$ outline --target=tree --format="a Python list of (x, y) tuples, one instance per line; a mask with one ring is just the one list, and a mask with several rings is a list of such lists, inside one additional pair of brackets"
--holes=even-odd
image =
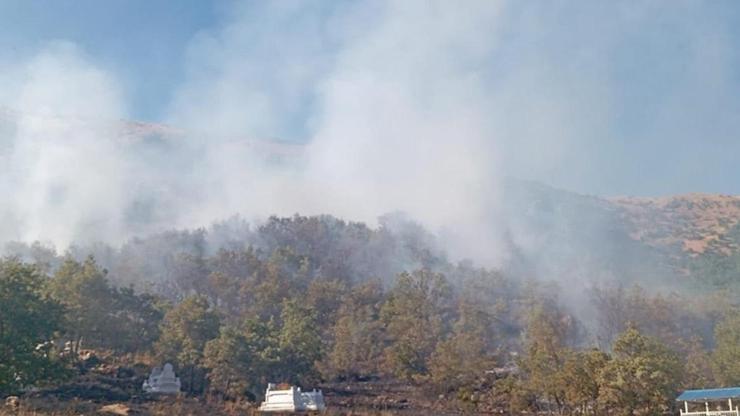
[(247, 316), (256, 316), (266, 321), (279, 318), (282, 311), (283, 301), (294, 297), (299, 293), (305, 293), (308, 283), (307, 275), (309, 266), (305, 257), (298, 256), (291, 249), (276, 249), (271, 254), (268, 260), (257, 271), (252, 278), (244, 283), (240, 290), (243, 298), (247, 299), (248, 306), (245, 311)]
[(280, 329), (274, 320), (262, 321), (263, 320), (250, 319), (245, 322), (243, 331), (246, 343), (249, 349), (250, 364), (246, 374), (248, 387), (253, 396), (260, 397), (263, 393), (268, 383), (275, 380), (274, 376), (278, 375), (282, 362), (280, 346)]
[(204, 365), (208, 370), (208, 377), (212, 390), (227, 397), (238, 397), (245, 393), (251, 398), (260, 397), (263, 393), (267, 383), (280, 377), (280, 371), (291, 371), (289, 367), (281, 368), (283, 362), (280, 355), (279, 338), (279, 328), (271, 321), (265, 322), (254, 320), (249, 320), (238, 326), (226, 326), (222, 327), (218, 338), (212, 340), (207, 343), (204, 353)]
[(181, 370), (188, 370), (190, 375), (189, 392), (195, 391), (194, 386), (196, 375), (203, 362), (203, 354), (206, 343), (219, 335), (220, 320), (218, 314), (210, 309), (210, 305), (205, 297), (196, 295), (189, 297), (166, 313), (160, 328), (161, 335), (155, 346), (159, 359), (175, 362)]
[(252, 361), (246, 338), (240, 329), (229, 327), (222, 327), (218, 338), (208, 341), (205, 346), (203, 364), (209, 371), (208, 376), (210, 383), (210, 388), (228, 397), (237, 397), (248, 388), (249, 367)]
[(686, 307), (688, 300), (679, 298), (674, 294), (669, 297), (658, 294), (651, 294), (639, 286), (633, 286), (627, 289), (619, 286), (594, 289), (591, 293), (599, 328), (596, 334), (603, 348), (607, 348), (630, 324), (646, 335), (660, 339), (672, 348), (685, 353), (686, 339), (698, 333), (703, 333), (702, 329), (706, 327), (706, 322), (701, 320), (696, 313)]
[(171, 258), (171, 263), (169, 264), (168, 271), (171, 275), (172, 282), (177, 288), (179, 293), (184, 294), (189, 294), (193, 293), (202, 295), (207, 293), (206, 286), (208, 279), (209, 271), (201, 249), (198, 249), (194, 254), (186, 253), (178, 253)]
[(717, 385), (716, 377), (712, 365), (712, 359), (710, 353), (705, 349), (701, 339), (698, 337), (693, 337), (688, 340), (686, 349), (685, 360), (685, 368), (684, 375), (682, 379), (682, 386), (687, 389), (710, 388)]
[(724, 385), (735, 385), (740, 384), (740, 312), (734, 312), (728, 314), (715, 328), (716, 347), (712, 354), (712, 359), (713, 367), (718, 378)]
[(325, 359), (321, 365), (322, 374), (328, 378), (347, 379), (356, 379), (378, 374), (378, 365), (382, 352), (382, 328), (379, 318), (379, 311), (382, 298), (382, 284), (377, 281), (371, 281), (355, 288), (343, 299), (337, 315), (337, 320), (331, 331), (331, 337), (333, 341)]
[(208, 277), (208, 295), (213, 305), (223, 311), (228, 320), (233, 320), (232, 324), (239, 322), (244, 313), (245, 308), (249, 306), (251, 300), (245, 295), (249, 295), (249, 290), (241, 291), (242, 287), (248, 288), (254, 277), (259, 275), (263, 268), (263, 262), (258, 258), (259, 253), (251, 247), (243, 250), (220, 250), (207, 262), (211, 271)]
[(681, 364), (676, 354), (662, 345), (659, 341), (642, 335), (636, 328), (630, 327), (619, 336), (613, 346), (614, 357), (604, 368), (599, 377), (600, 387), (599, 401), (621, 415), (650, 414), (662, 414), (670, 407), (681, 378), (682, 371)]
[(52, 337), (55, 332), (61, 329), (63, 312), (63, 306), (43, 294), (44, 278), (35, 267), (22, 264), (16, 260), (0, 261), (0, 394), (12, 392), (21, 387), (54, 380), (63, 375), (63, 365), (55, 355), (53, 350)]
[(486, 350), (482, 338), (479, 334), (468, 332), (458, 332), (451, 337), (439, 343), (430, 358), (429, 365), (430, 380), (440, 391), (453, 391), (463, 388), (470, 388), (475, 387), (475, 382), (481, 379), (487, 369), (491, 369), (494, 362)]
[(302, 305), (298, 300), (286, 300), (283, 304), (283, 310), (281, 315), (282, 325), (279, 338), (280, 354), (282, 358), (283, 376), (291, 381), (302, 381), (316, 376), (315, 364), (322, 356), (322, 343), (315, 310)]
[(158, 326), (162, 318), (162, 313), (156, 297), (148, 294), (136, 294), (132, 288), (116, 289), (109, 284), (106, 270), (100, 268), (93, 257), (88, 257), (82, 264), (71, 258), (66, 259), (49, 283), (49, 291), (51, 296), (66, 307), (66, 322), (65, 335), (73, 340), (74, 352), (78, 351), (83, 344), (93, 348), (110, 348), (117, 351), (132, 352), (150, 348), (159, 335)]
[(430, 381), (441, 391), (451, 391), (463, 388), (476, 388), (475, 383), (485, 378), (485, 371), (492, 369), (496, 363), (488, 338), (491, 317), (479, 308), (479, 305), (469, 304), (463, 301), (459, 306), (460, 312), (452, 334), (449, 338), (439, 343), (429, 360)]
[(114, 300), (111, 319), (114, 326), (113, 330), (117, 333), (107, 342), (114, 350), (128, 352), (136, 352), (149, 350), (160, 336), (159, 327), (164, 315), (161, 300), (155, 296), (146, 293), (138, 294), (131, 288), (114, 289)]
[(435, 348), (444, 333), (444, 327), (447, 304), (450, 294), (450, 289), (443, 275), (424, 269), (400, 274), (397, 281), (381, 311), (381, 319), (384, 324), (388, 343), (384, 353), (386, 370), (396, 376), (410, 379), (427, 374), (427, 363)]
[(593, 350), (572, 352), (567, 355), (562, 372), (562, 380), (564, 388), (564, 394), (566, 405), (571, 411), (576, 410), (581, 414), (601, 414), (598, 405), (598, 401), (600, 388), (599, 381), (599, 375), (610, 360), (609, 355), (597, 349), (591, 349)]
[(573, 321), (569, 316), (564, 314), (553, 305), (541, 304), (536, 304), (530, 312), (525, 335), (524, 353), (520, 360), (519, 365), (525, 378), (528, 390), (535, 392), (543, 398), (549, 410), (554, 403), (558, 411), (562, 410), (565, 404), (565, 383), (563, 377), (566, 360), (572, 352), (568, 347), (567, 341), (574, 329)]
[(49, 289), (51, 296), (66, 307), (66, 333), (72, 340), (75, 354), (81, 347), (83, 340), (91, 347), (108, 346), (110, 341), (118, 338), (115, 325), (111, 318), (115, 302), (115, 295), (106, 278), (106, 271), (100, 269), (96, 263), (93, 257), (89, 257), (81, 264), (70, 257), (65, 260), (49, 283)]
[(503, 405), (508, 408), (510, 414), (537, 413), (537, 395), (529, 389), (526, 382), (521, 378), (514, 374), (510, 374), (497, 380), (494, 385), (494, 392), (503, 397)]
[(321, 324), (322, 336), (324, 339), (328, 340), (332, 329), (338, 318), (338, 312), (341, 306), (343, 297), (347, 291), (347, 285), (341, 281), (320, 278), (312, 280), (309, 285), (306, 293), (305, 300), (306, 305), (315, 311), (317, 322)]

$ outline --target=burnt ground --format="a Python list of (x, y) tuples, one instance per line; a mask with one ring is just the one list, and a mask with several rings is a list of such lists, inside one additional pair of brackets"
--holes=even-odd
[(413, 415), (498, 415), (510, 413), (509, 396), (501, 388), (494, 388), (500, 379), (511, 373), (511, 368), (503, 367), (476, 380), (467, 388), (454, 391), (439, 391), (427, 382), (411, 382), (404, 380), (381, 378), (324, 383), (319, 386), (323, 391), (328, 408), (341, 414), (390, 414)]
[[(209, 415), (242, 416), (258, 414), (255, 404), (244, 401), (224, 401), (213, 397), (163, 396), (142, 394), (141, 385), (148, 373), (148, 366), (142, 364), (129, 366), (109, 356), (82, 364), (81, 374), (58, 386), (27, 393), (6, 403), (0, 402), (0, 416), (64, 416), (111, 415), (194, 416)], [(438, 394), (421, 385), (416, 385), (403, 381), (376, 379), (372, 380), (328, 383), (317, 386), (323, 390), (327, 407), (326, 415), (412, 415), (505, 414), (502, 407), (496, 407), (490, 393), (451, 394)]]
[[(126, 389), (103, 384), (75, 382), (52, 390), (21, 396), (17, 409), (9, 406), (0, 407), (0, 416), (71, 416), (104, 415), (200, 416), (210, 415), (238, 416), (257, 415), (256, 405), (246, 402), (235, 402), (197, 397), (133, 395), (125, 396)], [(433, 394), (420, 387), (397, 381), (374, 380), (362, 382), (329, 383), (321, 385), (327, 405), (327, 415), (381, 416), (394, 415), (464, 415), (505, 414), (503, 409), (478, 404), (476, 409), (457, 397)]]

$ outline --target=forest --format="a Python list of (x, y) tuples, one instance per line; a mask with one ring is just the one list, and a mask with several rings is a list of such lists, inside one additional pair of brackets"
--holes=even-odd
[(84, 355), (112, 356), (134, 368), (173, 362), (187, 396), (220, 403), (259, 403), (268, 382), (283, 382), (311, 388), (337, 382), (401, 382), (432, 398), (442, 398), (448, 412), (474, 412), (643, 415), (673, 412), (675, 396), (683, 389), (740, 385), (740, 302), (734, 287), (713, 285), (705, 290), (653, 287), (647, 275), (644, 285), (613, 280), (575, 288), (562, 285), (559, 276), (525, 275), (508, 270), (481, 267), (470, 261), (451, 261), (445, 252), (444, 244), (418, 224), (401, 215), (384, 215), (376, 228), (328, 216), (273, 217), (255, 226), (237, 217), (206, 229), (171, 231), (130, 240), (118, 247), (101, 243), (73, 246), (63, 253), (41, 243), (8, 243), (0, 265), (0, 396), (59, 391), (86, 373)]

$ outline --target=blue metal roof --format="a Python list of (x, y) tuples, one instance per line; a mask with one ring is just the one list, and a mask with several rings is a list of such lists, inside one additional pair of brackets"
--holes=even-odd
[(679, 401), (699, 401), (718, 400), (734, 398), (740, 398), (740, 387), (734, 387), (732, 388), (709, 389), (697, 390), (686, 390), (675, 400)]

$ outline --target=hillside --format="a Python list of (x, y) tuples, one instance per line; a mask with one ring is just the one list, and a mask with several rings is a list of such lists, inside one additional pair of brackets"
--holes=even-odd
[(621, 215), (631, 228), (631, 237), (654, 247), (671, 248), (679, 248), (683, 253), (694, 257), (704, 254), (732, 255), (740, 250), (739, 242), (733, 233), (740, 222), (740, 196), (701, 194), (689, 194), (660, 198), (614, 198), (609, 200), (623, 211)]
[(596, 281), (617, 278), (621, 281), (673, 283), (696, 282), (724, 286), (740, 282), (740, 196), (693, 194), (654, 198), (606, 198), (587, 196), (534, 183), (508, 179), (505, 189), (504, 213), (507, 230), (520, 262), (535, 267), (538, 275), (564, 276), (566, 281), (580, 275), (580, 280)]
[[(27, 361), (21, 350), (11, 355), (14, 372), (0, 372), (0, 393), (20, 395), (12, 414), (39, 415), (98, 414), (107, 408), (130, 414), (250, 414), (261, 399), (266, 382), (274, 380), (324, 389), (331, 414), (476, 414), (552, 411), (552, 400), (538, 380), (554, 381), (556, 389), (577, 388), (613, 389), (617, 373), (635, 366), (612, 352), (620, 342), (641, 345), (656, 339), (658, 373), (669, 374), (660, 386), (652, 380), (636, 386), (657, 386), (643, 407), (672, 402), (678, 388), (717, 384), (728, 375), (709, 364), (718, 328), (740, 328), (730, 320), (737, 293), (714, 288), (740, 287), (740, 231), (738, 197), (694, 195), (654, 198), (608, 198), (578, 194), (534, 182), (505, 179), (488, 221), (479, 231), (501, 239), (495, 250), (509, 251), (504, 264), (478, 266), (449, 256), (449, 243), (402, 213), (384, 215), (376, 226), (330, 215), (274, 217), (253, 224), (236, 217), (201, 228), (189, 222), (187, 227), (152, 233), (157, 219), (168, 228), (175, 208), (160, 192), (130, 191), (157, 215), (137, 215), (123, 225), (135, 236), (116, 246), (111, 241), (74, 245), (65, 253), (43, 244), (9, 243), (4, 252), (19, 256), (0, 261), (0, 302), (0, 310), (29, 311), (2, 324), (25, 336), (0, 337), (0, 350), (16, 351), (18, 340), (41, 361)], [(31, 117), (31, 123), (52, 124), (66, 133), (81, 127), (93, 136), (99, 132), (132, 159), (157, 165), (193, 143), (203, 145), (203, 138), (166, 126), (121, 121), (110, 123)], [(171, 400), (145, 397), (139, 387), (152, 366), (171, 361), (184, 381), (184, 396)], [(230, 137), (225, 145), (249, 150), (244, 154), (294, 166), (305, 150), (300, 145)], [(186, 178), (201, 155), (191, 151), (180, 163), (154, 173), (174, 176), (161, 188), (191, 193), (194, 184)], [(613, 413), (619, 407), (594, 395), (560, 402), (561, 413), (574, 412), (584, 404)], [(539, 337), (544, 345), (554, 345), (566, 360), (543, 368), (536, 347)], [(0, 123), (0, 140), (16, 135), (17, 114)], [(47, 334), (84, 344), (84, 350), (68, 351)], [(683, 374), (668, 372), (687, 364), (696, 366)], [(86, 365), (83, 354), (100, 359)], [(44, 386), (24, 393), (24, 385)]]
[[(494, 215), (496, 219), (485, 232), (496, 235), (509, 246), (511, 254), (505, 268), (519, 274), (577, 283), (611, 280), (645, 283), (648, 276), (653, 281), (699, 281), (721, 286), (737, 282), (740, 268), (740, 196), (694, 194), (649, 198), (587, 196), (537, 183), (506, 178)], [(192, 133), (168, 125), (122, 120), (106, 121), (60, 116), (25, 114), (0, 107), (0, 159), (12, 153), (3, 151), (13, 144), (24, 130), (49, 129), (56, 134), (83, 131), (100, 135), (121, 144), (121, 154), (138, 163), (148, 163), (153, 173), (163, 175), (170, 184), (163, 189), (138, 186), (124, 208), (126, 225), (134, 235), (146, 235), (152, 231), (166, 229), (172, 206), (181, 196), (169, 193), (187, 191), (190, 183), (184, 169), (192, 169), (202, 149), (207, 133)], [(286, 166), (300, 166), (305, 152), (304, 145), (276, 140), (258, 140), (242, 137), (219, 138), (219, 144), (229, 154), (244, 154)], [(161, 160), (167, 160), (171, 167), (159, 167)]]
[(740, 281), (740, 196), (697, 194), (690, 194), (660, 198), (616, 198), (611, 201), (622, 209), (622, 217), (630, 229), (630, 237), (651, 247), (657, 248), (669, 254), (672, 262), (681, 274), (690, 276), (694, 282), (722, 287), (739, 285)]
[(631, 237), (628, 225), (620, 215), (620, 209), (605, 199), (557, 189), (541, 184), (510, 179), (505, 182), (502, 209), (505, 237), (509, 242), (513, 254), (509, 267), (513, 272), (545, 279), (553, 279), (564, 283), (568, 286), (581, 288), (599, 282), (615, 281), (628, 282), (643, 281), (645, 275), (667, 277), (671, 270), (658, 251)]

